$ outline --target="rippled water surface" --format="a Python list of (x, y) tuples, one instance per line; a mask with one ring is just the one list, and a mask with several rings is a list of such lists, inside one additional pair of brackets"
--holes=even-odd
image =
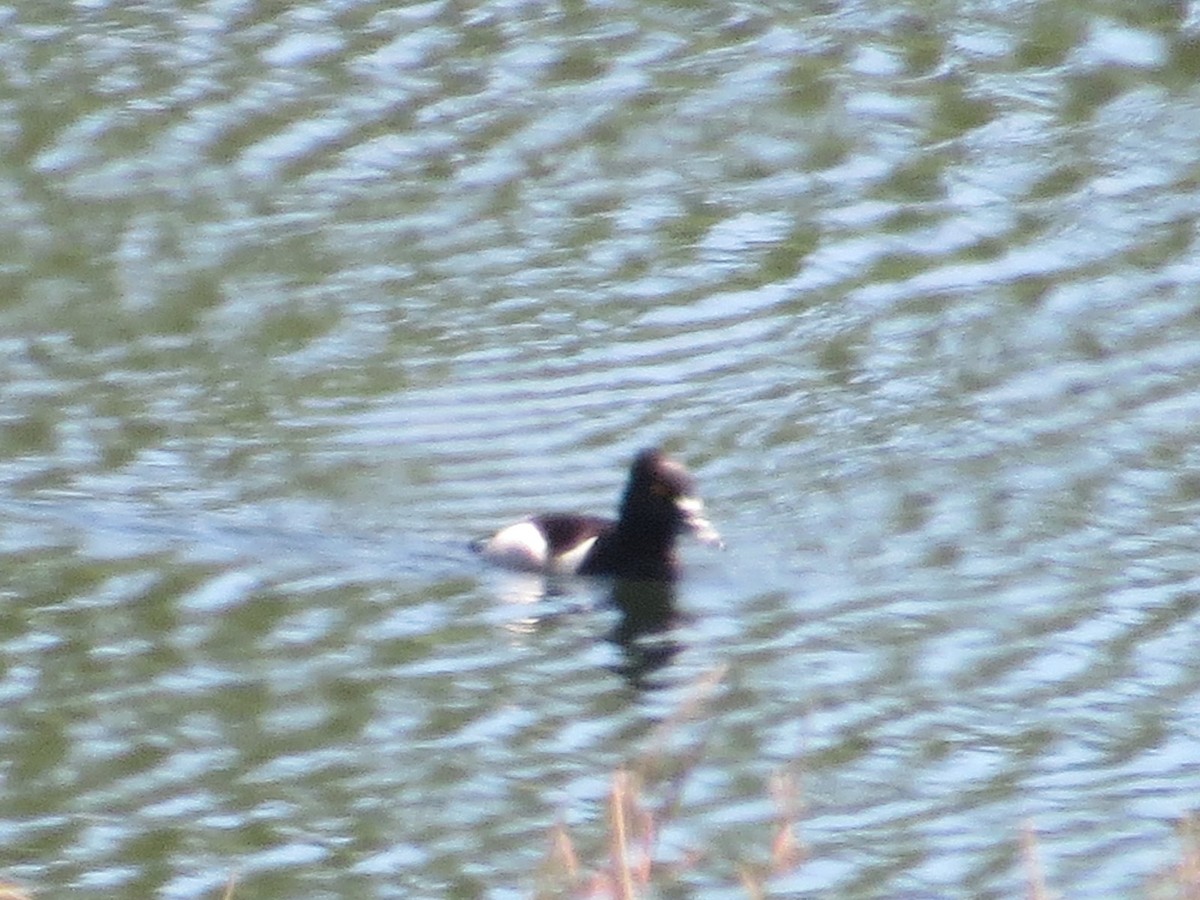
[[(1174, 828), (1200, 804), (1200, 578), (1195, 574), (1200, 487), (1200, 14), (1177, 3), (562, 3), (96, 3), (0, 6), (0, 515), (0, 873), (41, 897), (212, 898), (236, 875), (235, 897), (530, 897), (562, 886), (552, 827), (564, 822), (586, 872), (608, 865), (607, 796), (614, 771), (632, 767), (660, 821), (653, 889), (664, 896), (741, 897), (768, 859), (779, 816), (771, 783), (792, 783), (799, 807), (786, 813), (805, 855), (761, 882), (773, 896), (1022, 897), (1034, 875), (1021, 841), (1033, 834), (1047, 885), (1069, 897), (1152, 895), (1181, 854)], [(486, 570), (465, 550), (468, 537), (539, 507), (611, 510), (633, 451), (658, 442), (694, 469), (728, 550), (686, 546), (688, 574), (665, 599), (680, 612), (668, 631), (631, 640), (604, 584), (547, 585)]]

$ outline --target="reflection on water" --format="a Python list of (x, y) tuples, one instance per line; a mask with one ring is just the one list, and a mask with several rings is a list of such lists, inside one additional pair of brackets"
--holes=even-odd
[(611, 633), (611, 638), (622, 650), (622, 662), (616, 669), (637, 688), (649, 687), (651, 676), (668, 664), (683, 649), (669, 631), (679, 616), (675, 586), (671, 582), (618, 580), (612, 585), (610, 598), (619, 615), (619, 620)]
[[(0, 11), (0, 191), (8, 225), (0, 249), (0, 740), (8, 769), (0, 789), (1, 872), (45, 895), (216, 897), (236, 870), (239, 896), (488, 896), (526, 893), (556, 816), (585, 844), (615, 769), (645, 750), (703, 672), (729, 672), (703, 718), (706, 738), (673, 820), (675, 845), (702, 848), (681, 889), (706, 896), (724, 889), (773, 820), (765, 786), (782, 768), (804, 772), (806, 863), (768, 886), (788, 894), (1009, 897), (1025, 889), (1018, 835), (1032, 821), (1050, 887), (1071, 896), (1136, 895), (1172, 858), (1173, 822), (1199, 805), (1200, 680), (1194, 665), (1199, 398), (1196, 23), (1177, 6), (1064, 2), (930, 10), (919, 4), (704, 7), (364, 3), (159, 6), (22, 4)], [(693, 557), (676, 586), (505, 581), (480, 569), (463, 544), (484, 525), (544, 508), (606, 509), (634, 448), (662, 443), (695, 470), (730, 551)]]
[(519, 604), (522, 610), (515, 616), (506, 611), (503, 626), (518, 636), (535, 635), (553, 621), (581, 615), (589, 622), (595, 621), (588, 614), (598, 612), (615, 614), (616, 622), (604, 633), (620, 653), (620, 660), (610, 666), (638, 690), (653, 687), (652, 676), (670, 663), (681, 647), (673, 631), (682, 614), (678, 606), (676, 588), (671, 582), (573, 578), (532, 573), (503, 571), (489, 577), (490, 592), (500, 604)]

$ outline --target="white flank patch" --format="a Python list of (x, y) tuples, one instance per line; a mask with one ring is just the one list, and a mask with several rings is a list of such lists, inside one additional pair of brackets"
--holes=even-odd
[(570, 574), (576, 571), (586, 555), (596, 541), (597, 537), (591, 537), (582, 542), (574, 548), (555, 557), (551, 562), (550, 567), (555, 573)]
[(523, 521), (502, 529), (485, 542), (479, 551), (482, 557), (496, 564), (516, 569), (531, 571), (539, 571), (545, 569), (548, 561), (548, 543), (541, 531), (533, 522)]

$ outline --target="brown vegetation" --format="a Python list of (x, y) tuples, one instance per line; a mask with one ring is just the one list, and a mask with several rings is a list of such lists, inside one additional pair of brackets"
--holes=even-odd
[[(682, 860), (663, 863), (658, 853), (658, 837), (678, 812), (683, 788), (702, 756), (703, 741), (682, 757), (674, 773), (662, 780), (657, 804), (647, 801), (644, 786), (652, 773), (666, 771), (665, 746), (681, 724), (693, 718), (721, 681), (726, 670), (720, 666), (698, 680), (676, 712), (656, 729), (644, 754), (630, 767), (617, 770), (612, 779), (607, 805), (608, 831), (606, 863), (592, 867), (583, 866), (568, 828), (561, 821), (551, 829), (548, 857), (543, 867), (538, 897), (569, 896), (631, 900), (643, 895), (655, 880), (678, 877), (703, 855), (697, 851), (686, 851)], [(770, 848), (768, 862), (740, 865), (737, 875), (750, 897), (765, 897), (765, 880), (796, 868), (805, 858), (804, 848), (795, 831), (800, 805), (795, 779), (789, 774), (779, 774), (769, 787), (777, 808), (772, 836), (764, 835), (764, 845)]]

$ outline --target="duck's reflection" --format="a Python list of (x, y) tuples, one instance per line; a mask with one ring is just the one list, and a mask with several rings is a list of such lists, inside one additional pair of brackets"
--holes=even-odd
[(612, 586), (609, 599), (621, 617), (609, 637), (622, 651), (622, 662), (614, 668), (634, 686), (641, 689), (655, 687), (652, 677), (669, 664), (682, 648), (682, 644), (673, 636), (673, 627), (678, 620), (674, 584), (669, 581), (638, 581), (617, 579)]
[[(655, 687), (650, 678), (670, 663), (683, 646), (676, 638), (674, 627), (679, 620), (674, 582), (616, 579), (607, 585), (605, 597), (608, 606), (618, 614), (618, 621), (605, 637), (620, 650), (621, 658), (611, 669), (619, 673), (633, 686), (641, 689)], [(528, 614), (508, 619), (504, 628), (516, 635), (528, 635), (554, 621), (595, 609), (594, 595), (589, 602), (582, 602), (578, 581), (527, 573), (506, 573), (493, 584), (493, 590), (505, 602), (528, 610)]]

